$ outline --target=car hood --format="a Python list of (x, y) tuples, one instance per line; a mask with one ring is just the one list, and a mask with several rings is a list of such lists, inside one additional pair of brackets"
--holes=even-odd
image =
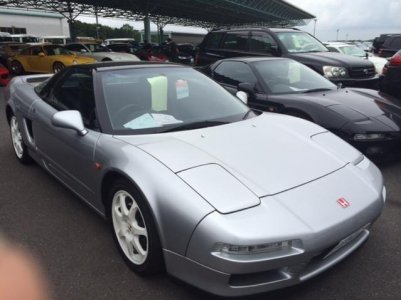
[(371, 118), (377, 118), (383, 116), (391, 116), (395, 121), (399, 117), (401, 121), (401, 107), (389, 97), (380, 94), (376, 91), (366, 89), (348, 88), (329, 91), (308, 93), (302, 94), (287, 94), (274, 96), (275, 101), (285, 101), (287, 98), (297, 102), (309, 102), (324, 106), (340, 114), (344, 118), (349, 121), (362, 121)]
[[(117, 138), (138, 147), (161, 162), (191, 185), (199, 186), (197, 179), (200, 173), (208, 182), (215, 181), (229, 181), (220, 168), (214, 173), (215, 168), (209, 168), (210, 165), (216, 165), (232, 176), (258, 197), (276, 194), (322, 177), (339, 169), (349, 162), (358, 159), (361, 155), (358, 151), (339, 139), (334, 142), (317, 141), (310, 137), (327, 131), (311, 122), (287, 116), (267, 113), (249, 120), (213, 127), (186, 131), (145, 136), (118, 136)], [(333, 154), (333, 146), (345, 149), (348, 154), (346, 160)], [(333, 134), (327, 132), (327, 136), (337, 139)], [(205, 168), (199, 171), (195, 168)], [(187, 173), (194, 170), (193, 174)], [(337, 154), (343, 151), (339, 150)]]
[(342, 66), (350, 68), (361, 67), (371, 67), (374, 65), (365, 59), (339, 53), (331, 52), (312, 52), (308, 53), (290, 53), (286, 56), (306, 64), (310, 64), (316, 62), (317, 60), (321, 63), (325, 65), (334, 66)]

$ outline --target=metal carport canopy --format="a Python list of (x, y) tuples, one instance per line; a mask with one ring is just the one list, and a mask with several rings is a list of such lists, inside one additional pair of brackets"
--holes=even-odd
[(100, 17), (109, 17), (120, 18), (130, 20), (137, 20), (142, 19), (147, 16), (153, 21), (157, 20), (166, 23), (170, 23), (186, 25), (192, 25), (210, 28), (225, 26), (255, 25), (284, 26), (304, 25), (306, 21), (316, 17), (282, 0), (168, 0), (56, 0), (0, 0), (0, 5), (10, 7), (30, 9), (40, 9), (56, 11), (68, 15), (73, 10), (74, 15), (80, 14), (89, 15), (94, 15), (95, 13)]

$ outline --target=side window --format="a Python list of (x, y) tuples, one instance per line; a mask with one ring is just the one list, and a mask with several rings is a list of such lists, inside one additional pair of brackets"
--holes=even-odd
[(81, 45), (77, 44), (70, 44), (72, 45), (67, 45), (66, 48), (71, 51), (78, 52), (80, 52), (83, 47)]
[(401, 37), (396, 37), (398, 38), (394, 38), (391, 44), (392, 49), (393, 48), (396, 48), (401, 49)]
[(339, 52), (341, 51), (336, 48), (330, 46), (326, 46), (327, 49), (331, 52)]
[(97, 127), (96, 123), (95, 106), (95, 101), (92, 75), (90, 70), (82, 69), (74, 69), (57, 83), (53, 91), (53, 95), (52, 99), (54, 107), (59, 110), (77, 110), (81, 113), (83, 120), (85, 126), (93, 129)]
[(276, 46), (276, 44), (274, 40), (268, 33), (264, 32), (252, 32), (252, 34), (250, 40), (250, 51), (253, 52), (263, 53), (266, 54), (266, 53), (271, 54), (273, 53), (272, 46)]
[(227, 61), (222, 63), (213, 71), (213, 76), (216, 81), (226, 84), (236, 86), (240, 83), (249, 83), (253, 86), (257, 84), (257, 80), (250, 67), (246, 64), (241, 62), (231, 61)]
[(28, 48), (23, 50), (19, 53), (22, 55), (31, 55), (31, 48)]
[(223, 49), (248, 51), (248, 32), (228, 32), (225, 36), (222, 46)]
[(39, 53), (43, 52), (42, 48), (40, 47), (32, 47), (31, 50), (31, 55), (35, 55), (34, 56), (39, 54)]
[(213, 49), (217, 49), (219, 46), (221, 39), (223, 35), (223, 33), (214, 32), (216, 33), (211, 33), (209, 34), (207, 39), (205, 43), (205, 48)]

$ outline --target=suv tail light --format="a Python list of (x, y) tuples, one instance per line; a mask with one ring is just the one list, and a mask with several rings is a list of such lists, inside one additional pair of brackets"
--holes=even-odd
[(396, 54), (391, 58), (389, 63), (390, 63), (391, 66), (401, 66), (401, 54), (398, 53)]

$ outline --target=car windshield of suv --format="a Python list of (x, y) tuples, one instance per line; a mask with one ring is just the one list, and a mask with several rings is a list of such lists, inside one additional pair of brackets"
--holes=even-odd
[(110, 50), (106, 47), (99, 44), (86, 44), (85, 46), (92, 52), (110, 52)]
[(242, 102), (208, 77), (190, 68), (174, 67), (163, 67), (142, 68), (115, 70), (104, 72), (99, 72), (100, 79), (103, 89), (103, 96), (110, 125), (114, 134), (133, 134), (156, 133), (185, 130), (220, 125), (241, 120), (246, 116), (249, 117), (249, 108)]
[(54, 55), (71, 55), (72, 53), (63, 47), (56, 45), (48, 45), (43, 47), (47, 55), (51, 56)]
[(320, 42), (310, 35), (304, 32), (277, 32), (277, 36), (287, 49), (289, 53), (295, 53), (316, 52), (328, 52), (328, 49)]
[(364, 57), (366, 56), (366, 52), (362, 49), (356, 46), (349, 45), (351, 46), (343, 46), (339, 47), (341, 52), (348, 55), (356, 56), (360, 57)]
[(304, 65), (289, 59), (280, 59), (278, 60), (267, 60), (255, 62), (253, 63), (257, 71), (263, 80), (264, 83), (272, 94), (287, 94), (304, 93), (333, 90), (338, 89), (334, 84), (319, 74)]

